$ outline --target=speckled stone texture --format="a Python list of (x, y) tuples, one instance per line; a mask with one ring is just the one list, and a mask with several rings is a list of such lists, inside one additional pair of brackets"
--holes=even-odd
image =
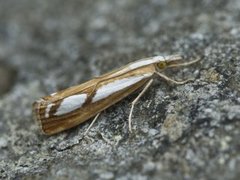
[[(176, 0), (122, 0), (118, 1), (110, 0), (50, 0), (0, 0), (0, 89), (0, 179), (115, 179), (120, 180), (131, 179), (135, 180), (202, 179), (215, 179), (220, 180), (239, 179), (240, 175), (240, 23), (240, 0), (186, 0), (182, 1)], [(153, 86), (140, 100), (136, 106), (133, 116), (133, 134), (128, 133), (127, 120), (131, 101), (136, 97), (137, 92), (103, 112), (89, 133), (87, 138), (82, 138), (91, 120), (68, 131), (49, 137), (42, 135), (37, 124), (32, 117), (31, 108), (33, 101), (43, 96), (79, 83), (140, 58), (156, 55), (182, 53), (188, 61), (198, 56), (203, 57), (201, 63), (188, 68), (169, 70), (165, 74), (178, 80), (195, 77), (196, 81), (180, 86), (169, 84), (157, 78)]]

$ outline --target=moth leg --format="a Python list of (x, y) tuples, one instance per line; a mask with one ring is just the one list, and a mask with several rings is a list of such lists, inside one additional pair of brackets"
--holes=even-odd
[(92, 128), (93, 124), (94, 124), (101, 113), (102, 112), (99, 113), (95, 116), (93, 120), (87, 129), (84, 134), (85, 137), (91, 128)]
[(182, 85), (189, 82), (194, 81), (194, 79), (189, 79), (181, 81), (177, 81), (172, 79), (161, 73), (157, 72), (155, 72), (157, 75), (169, 82), (174, 83), (172, 84)]
[(137, 102), (147, 90), (149, 88), (153, 81), (153, 79), (149, 80), (149, 81), (141, 92), (134, 100), (131, 104), (131, 107), (129, 116), (128, 121), (129, 127), (129, 131), (132, 132), (132, 115), (134, 107)]

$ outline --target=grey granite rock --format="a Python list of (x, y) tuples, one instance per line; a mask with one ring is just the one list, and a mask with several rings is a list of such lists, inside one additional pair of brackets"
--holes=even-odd
[[(119, 180), (132, 179), (216, 179), (220, 180), (233, 179), (239, 179), (240, 175), (240, 70), (240, 5), (239, 0), (206, 0), (202, 1), (194, 0), (179, 1), (175, 0), (123, 0), (119, 1), (103, 0), (96, 1), (92, 0), (85, 1), (45, 0), (38, 1), (26, 0), (0, 0), (0, 83), (1, 87), (0, 110), (0, 179), (115, 179)], [(136, 106), (133, 116), (133, 126), (134, 130), (131, 135), (127, 129), (127, 119), (131, 102), (138, 93), (133, 94), (119, 103), (104, 111), (89, 133), (88, 138), (82, 139), (83, 133), (89, 125), (90, 121), (68, 131), (49, 137), (42, 135), (37, 124), (34, 120), (31, 113), (31, 104), (40, 97), (61, 89), (83, 82), (95, 76), (126, 64), (134, 60), (154, 55), (181, 53), (189, 60), (197, 56), (203, 56), (201, 63), (189, 68), (168, 71), (165, 73), (176, 79), (195, 77), (195, 81), (182, 86), (170, 85), (156, 78), (155, 82), (151, 89), (144, 95)]]

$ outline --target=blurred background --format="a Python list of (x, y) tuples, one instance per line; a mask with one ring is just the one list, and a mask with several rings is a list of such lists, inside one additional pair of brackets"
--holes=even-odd
[[(97, 0), (67, 0), (0, 0), (0, 179), (120, 179), (206, 179), (238, 179), (240, 175), (240, 146), (239, 142), (240, 114), (240, 67), (240, 0), (148, 0)], [(170, 86), (163, 82), (157, 82), (136, 107), (134, 122), (135, 133), (131, 136), (126, 130), (127, 118), (129, 110), (129, 104), (135, 96), (128, 98), (121, 103), (104, 112), (90, 134), (90, 140), (81, 140), (80, 137), (89, 124), (87, 123), (72, 130), (50, 137), (46, 137), (39, 132), (39, 128), (32, 117), (31, 108), (32, 103), (40, 97), (85, 81), (113, 69), (138, 59), (156, 55), (174, 54), (181, 53), (189, 60), (197, 56), (203, 57), (202, 64), (190, 70), (174, 71), (170, 75), (176, 79), (182, 79), (193, 76), (199, 79), (193, 83), (179, 87)]]

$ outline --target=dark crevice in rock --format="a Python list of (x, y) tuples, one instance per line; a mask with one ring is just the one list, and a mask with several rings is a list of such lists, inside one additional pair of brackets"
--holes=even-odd
[(0, 96), (1, 96), (6, 93), (10, 91), (14, 84), (15, 84), (17, 75), (17, 70), (11, 66), (10, 66), (5, 63), (1, 63), (0, 61)]

